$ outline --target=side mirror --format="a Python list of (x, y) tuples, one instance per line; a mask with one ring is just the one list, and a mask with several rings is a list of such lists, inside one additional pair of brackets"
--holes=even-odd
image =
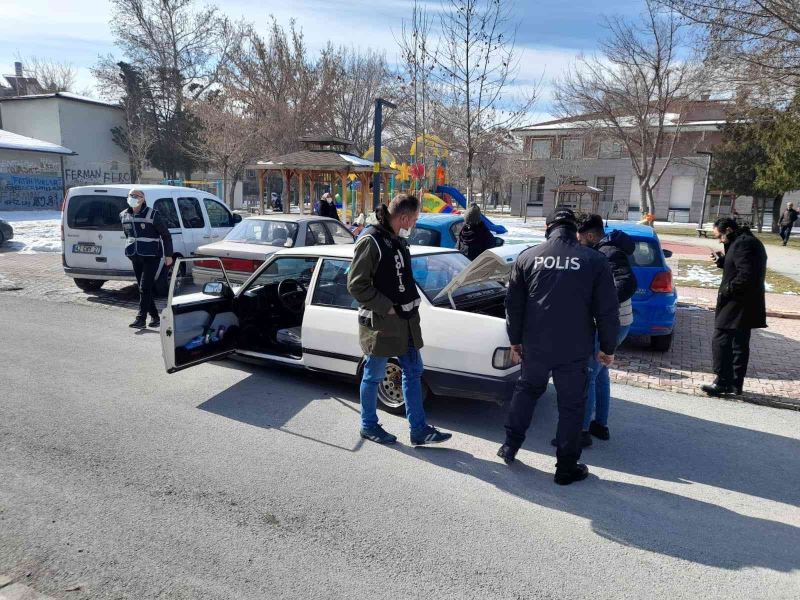
[(240, 214), (236, 213), (234, 213), (233, 216), (233, 222), (235, 223), (239, 223), (242, 221), (242, 217)]
[(495, 237), (495, 247), (500, 247), (504, 245), (505, 241), (503, 238), (499, 237)]
[(662, 251), (665, 258), (670, 258), (673, 256), (673, 252), (670, 250), (665, 249)]
[(205, 295), (221, 297), (228, 297), (232, 296), (232, 291), (228, 285), (223, 282), (217, 281), (209, 282), (204, 285), (202, 291)]

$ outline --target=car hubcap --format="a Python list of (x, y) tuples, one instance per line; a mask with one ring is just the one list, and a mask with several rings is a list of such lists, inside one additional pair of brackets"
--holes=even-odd
[(402, 372), (399, 366), (393, 363), (387, 363), (385, 374), (380, 387), (380, 398), (383, 403), (389, 406), (396, 407), (403, 405), (404, 401), (402, 387)]

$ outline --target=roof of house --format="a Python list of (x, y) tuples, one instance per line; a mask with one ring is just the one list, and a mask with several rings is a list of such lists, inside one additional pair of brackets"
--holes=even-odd
[[(359, 172), (372, 171), (373, 162), (351, 154), (326, 150), (321, 151), (301, 150), (256, 163), (256, 168), (266, 170), (295, 169), (325, 171), (344, 171)], [(383, 167), (382, 171), (394, 172), (394, 170)]]
[(49, 142), (24, 136), (8, 131), (0, 129), (0, 149), (46, 153), (66, 155), (75, 155), (76, 153), (68, 148)]
[(95, 99), (67, 92), (54, 92), (56, 93), (39, 94), (16, 96), (5, 98), (0, 98), (0, 102), (28, 101), (35, 100), (55, 98), (103, 106), (122, 110), (122, 107), (118, 104)]

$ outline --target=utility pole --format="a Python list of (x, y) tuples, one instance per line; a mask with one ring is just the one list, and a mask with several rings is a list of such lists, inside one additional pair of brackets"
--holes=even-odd
[(381, 139), (382, 127), (382, 106), (385, 105), (389, 108), (394, 109), (396, 105), (381, 98), (376, 98), (375, 102), (374, 117), (373, 173), (373, 209), (376, 209), (380, 203), (381, 173), (381, 147), (382, 143)]

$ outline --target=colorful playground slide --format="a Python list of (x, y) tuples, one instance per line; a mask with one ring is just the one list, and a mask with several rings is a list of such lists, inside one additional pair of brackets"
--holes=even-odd
[[(456, 188), (449, 186), (437, 186), (436, 192), (442, 194), (447, 194), (457, 202), (462, 207), (466, 208), (467, 204), (467, 200), (463, 194)], [(494, 233), (499, 234), (503, 234), (507, 233), (507, 229), (503, 225), (495, 224), (484, 215), (481, 216), (488, 229)], [(451, 212), (447, 211), (428, 210), (424, 208), (422, 209), (427, 212)], [(436, 198), (443, 204), (448, 204), (435, 196), (433, 197)], [(424, 207), (426, 203), (423, 197), (423, 207)]]

